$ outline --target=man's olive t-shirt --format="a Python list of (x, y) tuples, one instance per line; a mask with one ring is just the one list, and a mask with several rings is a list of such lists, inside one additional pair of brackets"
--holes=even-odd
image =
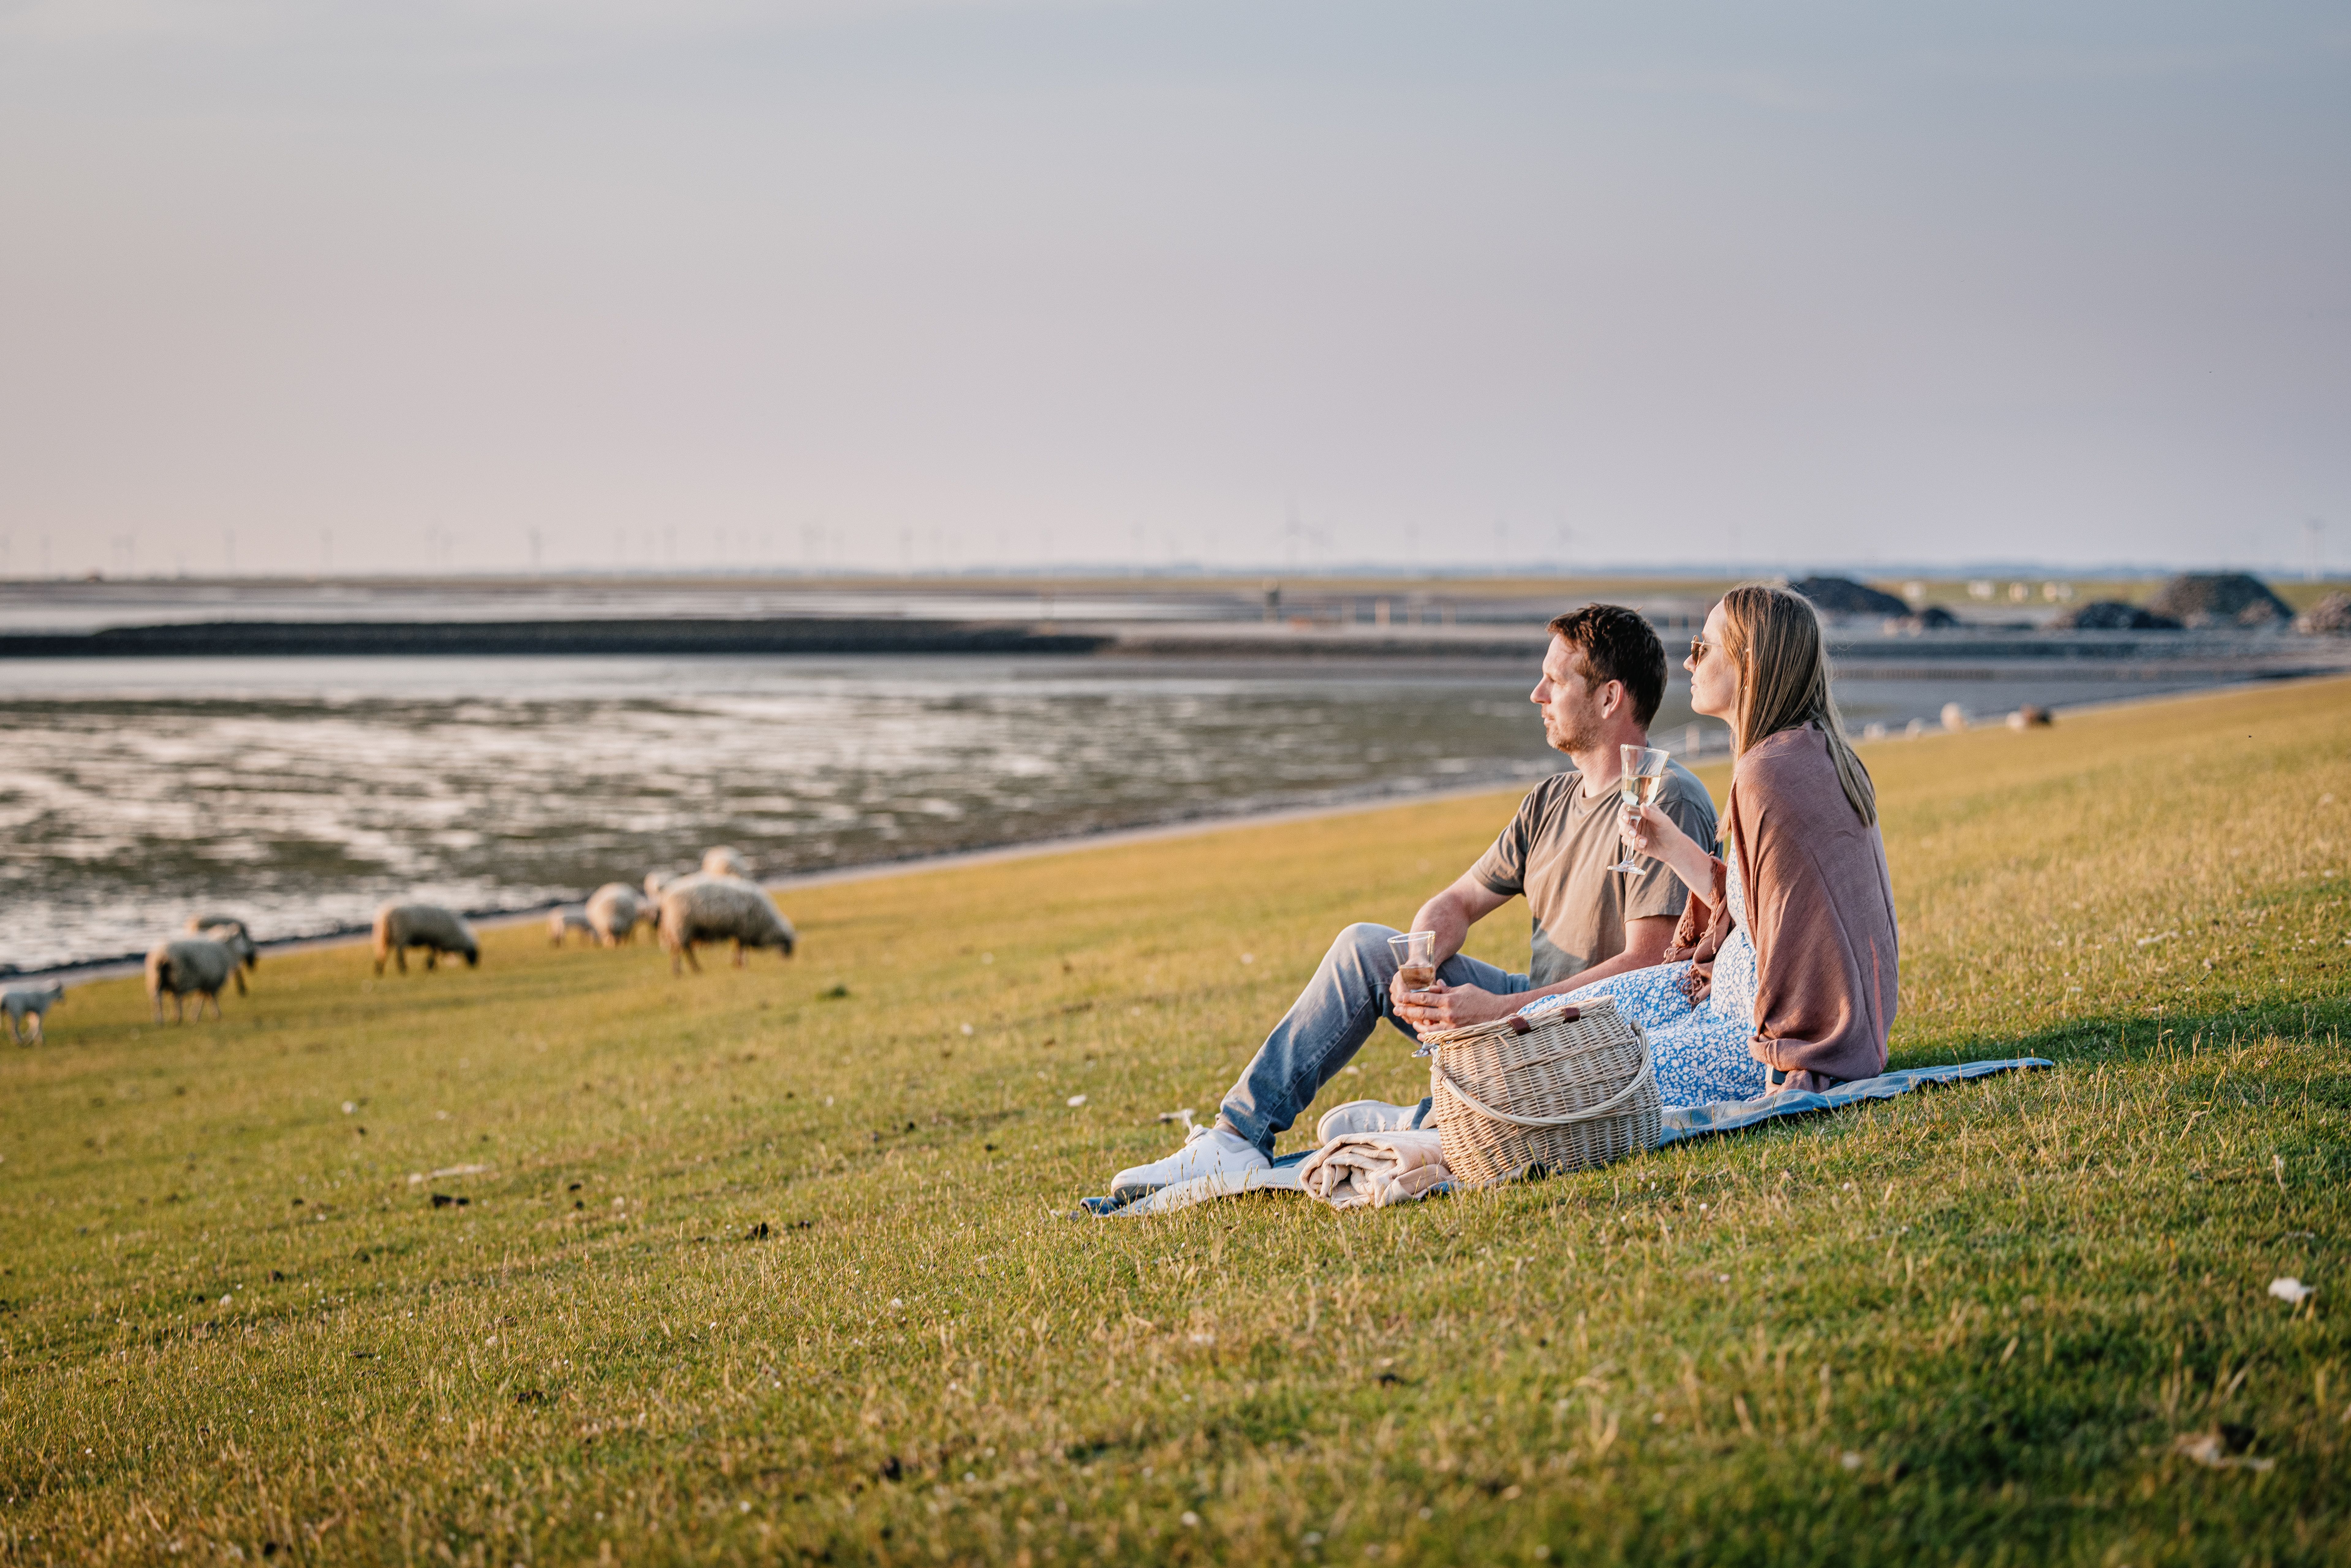
[[(1605, 869), (1620, 860), (1620, 793), (1613, 788), (1594, 799), (1584, 796), (1580, 770), (1572, 768), (1545, 779), (1527, 795), (1517, 814), (1469, 873), (1489, 890), (1503, 896), (1524, 894), (1533, 921), (1530, 987), (1552, 986), (1624, 951), (1626, 919), (1680, 915), (1687, 895), (1677, 876), (1655, 858), (1637, 857), (1641, 871), (1622, 873)], [(1658, 805), (1692, 840), (1712, 850), (1717, 841), (1717, 816), (1706, 787), (1677, 762), (1670, 762)]]

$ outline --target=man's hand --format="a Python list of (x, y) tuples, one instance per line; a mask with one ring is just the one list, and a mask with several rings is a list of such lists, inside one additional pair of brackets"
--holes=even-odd
[(1522, 1005), (1525, 998), (1499, 996), (1473, 986), (1450, 986), (1441, 981), (1418, 991), (1405, 990), (1400, 976), (1391, 982), (1391, 996), (1397, 1016), (1411, 1025), (1416, 1033), (1441, 1031), (1504, 1018)]

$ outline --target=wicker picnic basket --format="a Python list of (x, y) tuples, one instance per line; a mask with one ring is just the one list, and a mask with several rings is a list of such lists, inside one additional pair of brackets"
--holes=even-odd
[(1583, 1004), (1426, 1035), (1435, 1117), (1446, 1162), (1456, 1180), (1468, 1186), (1601, 1165), (1656, 1145), (1660, 1131), (1660, 1103), (1648, 1041), (1639, 1026), (1619, 1017), (1613, 999), (1603, 997)]

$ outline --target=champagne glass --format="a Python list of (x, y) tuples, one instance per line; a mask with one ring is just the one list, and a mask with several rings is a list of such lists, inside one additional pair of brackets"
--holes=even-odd
[[(1625, 744), (1621, 747), (1620, 799), (1624, 806), (1642, 806), (1654, 802), (1663, 790), (1669, 756), (1664, 749)], [(1619, 833), (1623, 860), (1606, 869), (1614, 872), (1631, 873), (1642, 870), (1633, 841)]]

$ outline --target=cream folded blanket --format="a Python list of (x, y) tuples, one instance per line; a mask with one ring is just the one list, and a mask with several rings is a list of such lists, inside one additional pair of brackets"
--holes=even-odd
[(1443, 1158), (1439, 1134), (1434, 1129), (1346, 1134), (1332, 1139), (1307, 1158), (1300, 1172), (1301, 1186), (1311, 1196), (1340, 1210), (1418, 1200), (1452, 1178)]

